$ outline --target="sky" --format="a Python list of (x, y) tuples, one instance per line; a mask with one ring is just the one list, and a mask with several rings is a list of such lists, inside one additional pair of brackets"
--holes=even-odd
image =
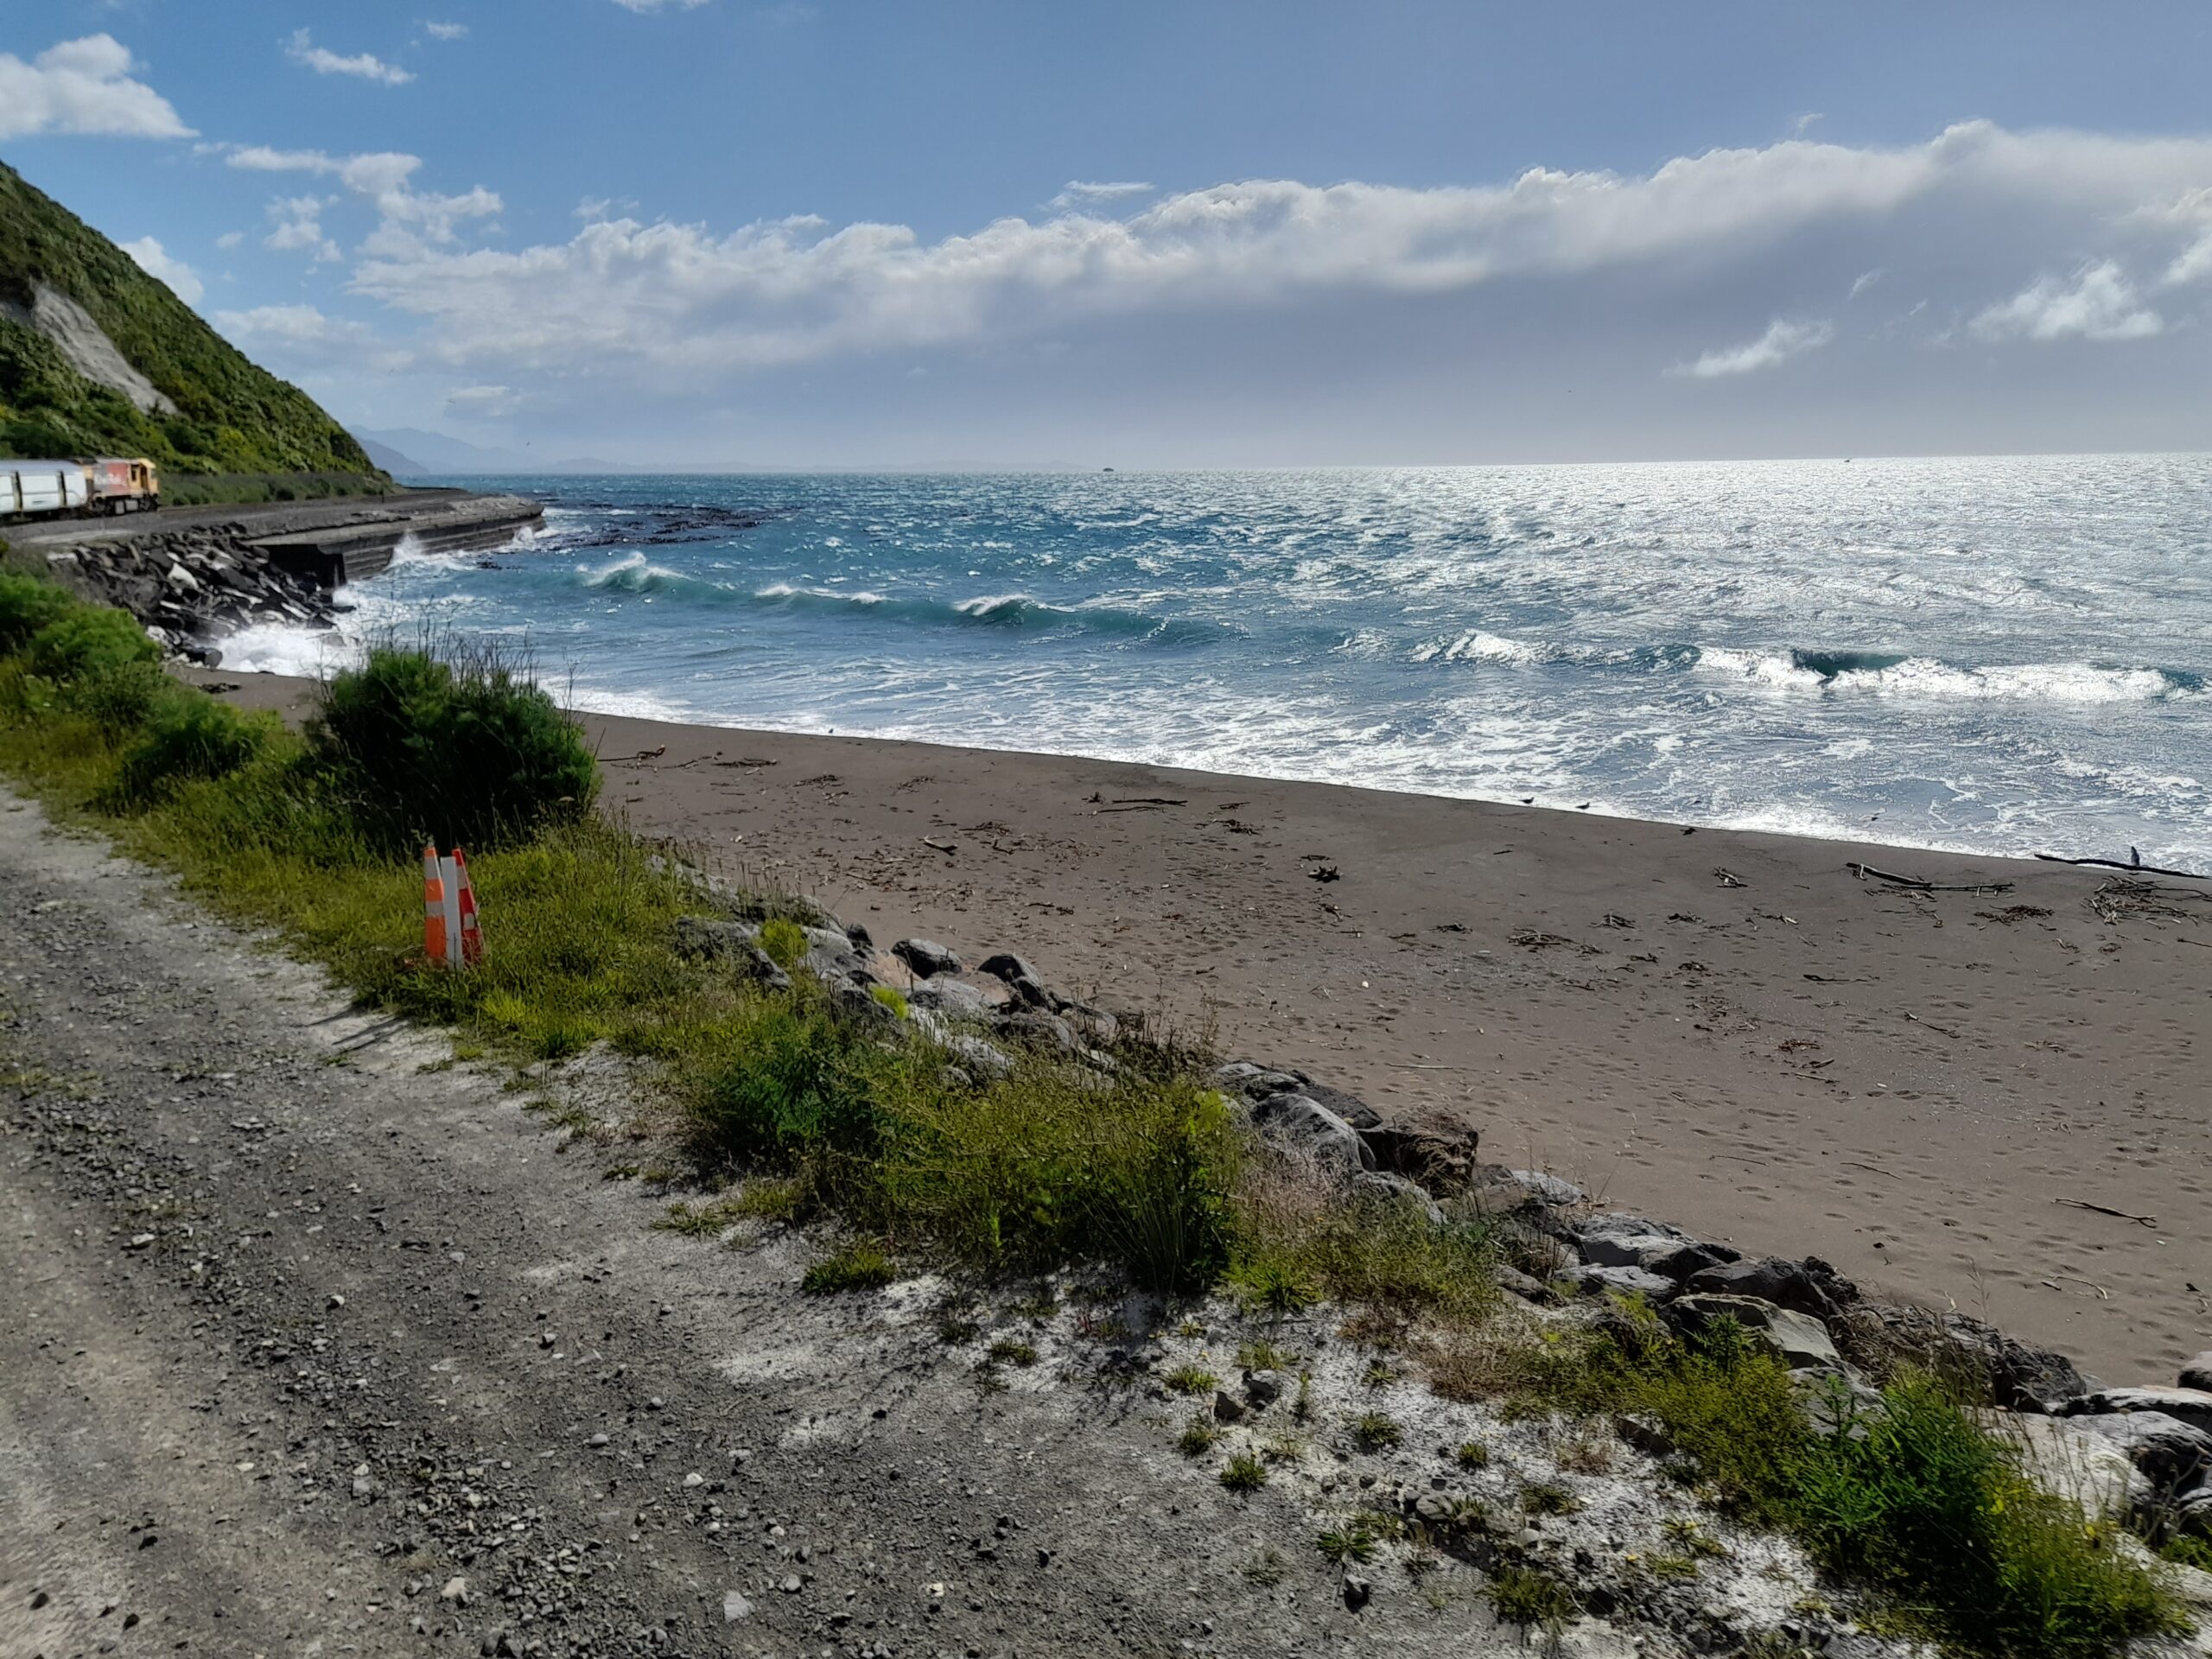
[(427, 428), (486, 444), (678, 467), (1300, 466), (2212, 448), (2212, 9), (2193, 4), (1632, 0), (1630, 3), (1135, 0), (1092, 6), (910, 0), (429, 0), (429, 7), (264, 0), (0, 0), (0, 157), (127, 248), (233, 341), (358, 429)]

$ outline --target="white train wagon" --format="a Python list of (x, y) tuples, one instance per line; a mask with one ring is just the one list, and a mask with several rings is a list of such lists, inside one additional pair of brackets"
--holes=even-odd
[(91, 479), (86, 466), (78, 461), (0, 461), (0, 515), (12, 517), (82, 512), (92, 501)]

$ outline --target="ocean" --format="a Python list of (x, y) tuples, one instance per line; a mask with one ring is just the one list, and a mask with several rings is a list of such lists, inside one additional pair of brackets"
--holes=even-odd
[(440, 480), (534, 495), (548, 505), (541, 531), (490, 554), (400, 556), (389, 574), (345, 592), (355, 608), (334, 635), (257, 627), (224, 644), (226, 667), (317, 673), (392, 631), (499, 635), (581, 707), (680, 721), (1062, 753), (1962, 851), (2106, 856), (2212, 867), (2212, 456), (2162, 455), (1166, 474), (698, 476)]

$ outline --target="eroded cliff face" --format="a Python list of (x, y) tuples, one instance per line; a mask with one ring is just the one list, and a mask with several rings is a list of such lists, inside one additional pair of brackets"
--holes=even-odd
[(29, 306), (0, 296), (0, 315), (41, 334), (53, 343), (70, 365), (86, 378), (125, 397), (141, 413), (175, 414), (178, 406), (127, 359), (81, 304), (45, 283), (38, 283)]

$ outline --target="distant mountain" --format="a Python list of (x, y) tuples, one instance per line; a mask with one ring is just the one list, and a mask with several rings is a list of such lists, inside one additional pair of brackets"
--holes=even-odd
[(373, 452), (380, 448), (397, 458), (386, 469), (410, 476), (498, 474), (594, 474), (639, 473), (659, 470), (588, 457), (550, 459), (529, 451), (517, 451), (479, 446), (448, 435), (416, 428), (362, 431), (359, 435)]
[(114, 244), (0, 162), (0, 454), (41, 457), (93, 454), (143, 455), (176, 473), (373, 473), (371, 460), (350, 435), (303, 392), (264, 371), (216, 334), (169, 289)]
[(435, 470), (391, 447), (357, 434), (357, 437), (373, 463), (385, 472), (396, 477), (422, 476)]

